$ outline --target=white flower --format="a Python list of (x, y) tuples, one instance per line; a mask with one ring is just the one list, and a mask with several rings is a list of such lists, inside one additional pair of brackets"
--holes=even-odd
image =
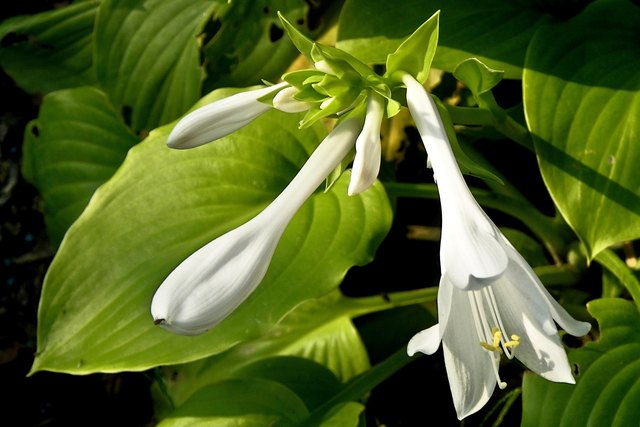
[(273, 106), (277, 109), (284, 112), (291, 113), (296, 113), (305, 111), (309, 109), (309, 104), (295, 99), (294, 96), (299, 90), (295, 87), (291, 86), (283, 89), (278, 92), (273, 99)]
[(490, 397), (497, 383), (502, 389), (507, 385), (500, 379), (498, 368), (502, 352), (509, 358), (516, 357), (530, 369), (550, 381), (574, 383), (574, 379), (554, 321), (570, 334), (577, 336), (585, 335), (590, 329), (590, 323), (575, 321), (549, 294), (531, 268), (488, 217), (472, 196), (457, 165), (436, 105), (422, 85), (407, 74), (403, 79), (407, 89), (407, 103), (422, 138), (437, 180), (442, 209), (441, 276), (438, 298), (438, 324), (414, 336), (408, 345), (409, 356), (418, 352), (433, 354), (442, 342), (447, 372), (454, 403), (459, 420), (481, 409)]
[(194, 335), (203, 333), (223, 320), (253, 292), (265, 275), (278, 242), (291, 219), (306, 200), (352, 149), (357, 136), (362, 128), (362, 119), (356, 116), (346, 118), (340, 122), (315, 150), (296, 176), (277, 198), (258, 215), (243, 225), (226, 233), (204, 246), (188, 257), (170, 273), (155, 293), (151, 306), (151, 312), (155, 323), (172, 332), (185, 335)]
[(358, 137), (355, 144), (356, 152), (352, 168), (352, 173), (348, 190), (350, 196), (358, 194), (368, 189), (375, 181), (379, 172), (381, 160), (380, 130), (385, 106), (383, 97), (372, 91), (369, 95), (367, 103), (367, 108), (363, 130)]
[(185, 149), (196, 147), (221, 138), (241, 128), (270, 109), (270, 105), (259, 101), (258, 99), (274, 91), (288, 87), (286, 81), (278, 84), (248, 91), (244, 91), (208, 104), (189, 113), (178, 122), (168, 137), (167, 144), (170, 148)]

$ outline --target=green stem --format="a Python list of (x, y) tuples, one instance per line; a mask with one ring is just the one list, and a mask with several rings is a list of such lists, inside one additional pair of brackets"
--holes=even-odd
[(605, 249), (596, 255), (595, 261), (608, 270), (623, 284), (633, 299), (636, 306), (640, 308), (640, 282), (633, 273), (632, 271), (616, 253), (610, 249)]
[(369, 369), (369, 370), (350, 380), (335, 396), (313, 411), (305, 421), (304, 426), (318, 426), (322, 422), (324, 415), (334, 407), (340, 403), (359, 400), (375, 387), (380, 384), (410, 362), (416, 359), (419, 355), (413, 358), (408, 356), (406, 348), (402, 347), (385, 360)]
[(415, 290), (396, 292), (383, 295), (378, 295), (366, 297), (346, 298), (341, 299), (338, 304), (344, 305), (344, 311), (349, 313), (351, 317), (361, 316), (362, 315), (389, 309), (416, 304), (435, 301), (437, 298), (438, 287), (430, 287)]
[(519, 144), (529, 150), (535, 152), (532, 137), (529, 131), (509, 116), (505, 110), (497, 104), (493, 95), (491, 92), (486, 92), (477, 97), (480, 108), (489, 110), (493, 116), (493, 120), (492, 125), (496, 130)]
[[(485, 190), (471, 189), (472, 193), (478, 202), (483, 206), (504, 212), (522, 221), (542, 242), (557, 263), (561, 260), (568, 242), (571, 237), (570, 231), (554, 218), (543, 215), (538, 210), (525, 200), (515, 200), (506, 196)], [(439, 198), (437, 186), (433, 184), (421, 184), (390, 182), (384, 182), (385, 189), (393, 197), (405, 197), (435, 199)]]

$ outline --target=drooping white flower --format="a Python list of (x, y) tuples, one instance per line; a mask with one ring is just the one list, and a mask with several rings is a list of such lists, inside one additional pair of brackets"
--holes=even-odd
[(291, 219), (306, 200), (352, 149), (357, 136), (362, 128), (362, 119), (358, 116), (344, 118), (321, 143), (312, 154), (296, 176), (275, 200), (253, 219), (221, 236), (201, 248), (188, 257), (171, 272), (155, 293), (151, 306), (151, 312), (155, 323), (168, 330), (178, 334), (189, 335), (201, 334), (222, 321), (254, 291), (265, 275), (278, 242)]
[(208, 104), (197, 109), (188, 114), (177, 123), (168, 137), (167, 144), (170, 148), (179, 149), (193, 148), (210, 142), (223, 137), (245, 126), (253, 120), (272, 108), (271, 106), (258, 100), (260, 98), (274, 91), (278, 91), (289, 86), (285, 81), (278, 84), (248, 91), (244, 91)]
[(402, 79), (407, 88), (407, 103), (422, 138), (437, 180), (442, 212), (441, 270), (442, 274), (438, 296), (438, 324), (417, 334), (408, 344), (409, 356), (418, 352), (433, 354), (442, 342), (447, 372), (454, 403), (459, 420), (481, 409), (490, 397), (497, 383), (503, 389), (506, 385), (500, 378), (498, 370), (502, 352), (509, 358), (516, 357), (530, 369), (550, 381), (575, 383), (567, 357), (559, 337), (555, 322), (572, 335), (583, 336), (590, 330), (590, 324), (573, 319), (546, 290), (529, 265), (488, 217), (472, 196), (457, 165), (444, 127), (434, 102), (421, 84), (407, 74)]
[(352, 173), (348, 189), (348, 193), (350, 196), (358, 194), (368, 189), (376, 180), (380, 169), (381, 157), (380, 131), (385, 105), (383, 97), (372, 91), (369, 95), (367, 102), (367, 108), (363, 130), (358, 137), (355, 145), (356, 153), (352, 168)]

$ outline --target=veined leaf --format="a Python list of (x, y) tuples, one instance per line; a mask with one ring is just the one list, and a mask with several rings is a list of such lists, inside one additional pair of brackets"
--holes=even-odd
[(553, 383), (532, 374), (526, 374), (523, 387), (523, 427), (550, 426), (566, 427), (596, 425), (604, 425), (614, 427), (624, 427), (637, 424), (640, 414), (640, 408), (637, 403), (640, 398), (640, 389), (638, 379), (640, 375), (640, 316), (636, 307), (630, 301), (614, 298), (606, 298), (589, 302), (588, 309), (600, 324), (600, 338), (578, 350), (570, 351), (569, 358), (577, 378), (576, 385)]
[(244, 222), (261, 210), (286, 186), (325, 134), (321, 124), (301, 131), (297, 127), (300, 116), (271, 111), (230, 136), (196, 149), (177, 151), (168, 149), (165, 144), (171, 125), (153, 131), (147, 139), (133, 148), (114, 177), (98, 190), (81, 216), (69, 230), (47, 274), (40, 305), (38, 329), (38, 353), (32, 371), (45, 370), (78, 373), (144, 370), (154, 366), (187, 362), (221, 352), (240, 342), (254, 339), (264, 334), (289, 311), (305, 300), (327, 294), (338, 286), (347, 270), (353, 265), (367, 263), (390, 227), (391, 213), (386, 194), (379, 183), (358, 197), (347, 197), (348, 173), (326, 193), (318, 192), (302, 207), (285, 232), (262, 284), (234, 313), (209, 333), (195, 337), (176, 336), (154, 326), (149, 311), (152, 296), (159, 284), (180, 261), (207, 242)]
[(206, 0), (176, 0), (169, 2), (161, 0), (106, 0), (101, 2), (95, 28), (95, 63), (97, 79), (115, 105), (122, 109), (123, 114), (134, 131), (148, 130), (176, 119), (201, 97), (202, 70), (199, 61), (199, 45), (197, 37), (216, 2)]
[(83, 87), (52, 92), (43, 99), (38, 118), (30, 123), (25, 131), (23, 169), (24, 176), (39, 189), (43, 199), (43, 207), (50, 241), (54, 247), (58, 246), (67, 230), (84, 209), (96, 189), (113, 175), (124, 159), (128, 150), (138, 142), (138, 138), (128, 130), (104, 93), (93, 87)]
[(640, 237), (640, 186), (636, 166), (640, 161), (640, 72), (640, 54), (636, 41), (640, 36), (640, 9), (627, 1), (595, 1), (578, 16), (568, 22), (541, 29), (531, 42), (526, 61), (527, 68), (523, 76), (525, 113), (529, 127), (534, 136), (535, 147), (544, 180), (558, 209), (586, 246), (589, 258), (593, 259), (597, 254), (611, 244)]
[(95, 84), (95, 78), (92, 66), (92, 34), (98, 5), (98, 1), (83, 1), (62, 8), (28, 16), (18, 16), (0, 23), (0, 65), (26, 92), (41, 92), (45, 93), (60, 89)]

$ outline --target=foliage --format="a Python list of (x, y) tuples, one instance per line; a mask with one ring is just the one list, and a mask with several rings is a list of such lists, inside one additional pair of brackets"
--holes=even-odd
[[(75, 375), (132, 371), (153, 372), (157, 425), (285, 425), (372, 426), (386, 417), (370, 405), (371, 392), (416, 364), (437, 369), (424, 358), (409, 366), (405, 336), (431, 326), (438, 261), (424, 260), (424, 276), (416, 287), (403, 283), (403, 265), (382, 264), (383, 274), (357, 279), (364, 265), (383, 263), (382, 251), (400, 223), (403, 203), (437, 199), (436, 186), (426, 172), (424, 153), (416, 149), (415, 130), (399, 103), (388, 109), (383, 139), (383, 169), (374, 187), (356, 196), (347, 196), (348, 170), (325, 190), (317, 189), (288, 225), (260, 288), (214, 330), (198, 337), (174, 336), (154, 326), (148, 310), (154, 290), (178, 263), (201, 246), (255, 216), (286, 186), (327, 133), (318, 111), (315, 117), (271, 111), (215, 143), (187, 151), (168, 150), (166, 141), (177, 120), (191, 110), (228, 95), (227, 87), (246, 87), (286, 77), (303, 88), (310, 76), (296, 71), (320, 60), (343, 64), (390, 100), (398, 100), (394, 88), (368, 74), (369, 66), (393, 82), (395, 70), (410, 68), (442, 101), (438, 107), (456, 132), (450, 136), (456, 156), (479, 204), (497, 214), (497, 222), (565, 308), (577, 318), (593, 322), (594, 332), (569, 353), (577, 375), (577, 385), (555, 384), (525, 373), (521, 399), (494, 397), (488, 408), (464, 421), (467, 426), (518, 418), (523, 425), (589, 425), (595, 419), (617, 427), (637, 423), (639, 266), (634, 255), (640, 235), (640, 187), (636, 167), (640, 160), (640, 52), (640, 6), (628, 0), (524, 1), (498, 0), (409, 0), (392, 4), (381, 0), (261, 0), (254, 2), (215, 0), (91, 0), (74, 2), (37, 15), (15, 17), (0, 23), (0, 66), (27, 92), (44, 94), (38, 116), (25, 128), (23, 175), (40, 191), (49, 238), (56, 252), (43, 285), (38, 318), (38, 349), (30, 375), (47, 370)], [(437, 211), (425, 211), (415, 236), (438, 227)], [(431, 407), (429, 378), (415, 378), (424, 406)], [(403, 41), (416, 30), (430, 42)], [(519, 372), (509, 378), (509, 389), (519, 390)], [(336, 49), (317, 47), (320, 40), (335, 40)], [(417, 237), (403, 243), (434, 245)], [(380, 329), (372, 337), (368, 324)]]

